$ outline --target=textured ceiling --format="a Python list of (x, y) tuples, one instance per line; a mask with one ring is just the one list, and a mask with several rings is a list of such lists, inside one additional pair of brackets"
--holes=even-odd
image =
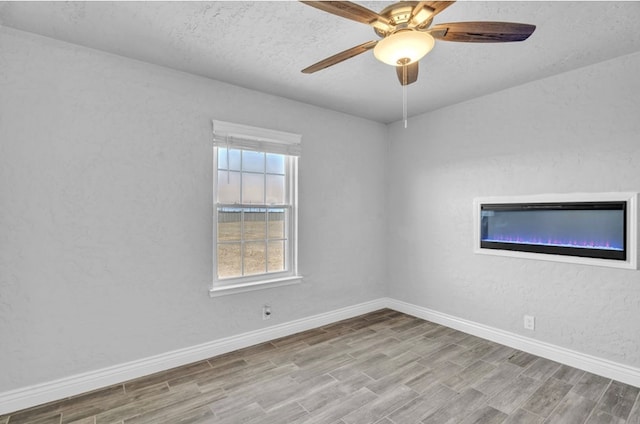
[[(377, 37), (369, 26), (328, 14), (295, 1), (218, 2), (17, 2), (0, 2), (0, 25), (6, 26), (164, 66), (276, 95), (387, 123), (402, 119), (402, 92), (393, 68), (375, 60), (371, 51), (311, 75), (301, 74), (301, 69), (328, 56)], [(640, 2), (488, 1), (460, 1), (437, 16), (434, 23), (474, 20), (510, 21), (534, 24), (538, 28), (526, 42), (501, 44), (470, 44), (439, 41), (432, 52), (421, 60), (418, 82), (408, 87), (409, 115), (415, 115), (510, 87), (640, 50)], [(378, 12), (392, 2), (357, 2)]]

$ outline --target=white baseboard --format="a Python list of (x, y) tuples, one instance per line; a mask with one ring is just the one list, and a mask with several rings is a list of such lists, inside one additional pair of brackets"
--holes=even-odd
[(385, 298), (372, 301), (257, 330), (154, 356), (110, 367), (71, 376), (52, 381), (2, 393), (0, 393), (0, 415), (31, 407), (120, 383), (157, 372), (199, 361), (236, 350), (326, 325), (387, 307)]
[(234, 336), (118, 365), (6, 392), (0, 394), (0, 414), (5, 414), (120, 383), (154, 373), (205, 359), (250, 346), (326, 325), (384, 308), (388, 308), (430, 321), (514, 348), (638, 387), (640, 387), (640, 369), (595, 357), (470, 321), (419, 306), (388, 298), (381, 298), (372, 301)]
[(582, 353), (530, 338), (456, 317), (426, 308), (393, 299), (387, 299), (387, 307), (398, 311), (495, 342), (567, 365), (638, 387), (640, 387), (640, 369)]

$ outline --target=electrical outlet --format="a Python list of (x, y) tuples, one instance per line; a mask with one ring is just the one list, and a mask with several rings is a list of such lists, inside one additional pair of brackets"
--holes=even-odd
[(535, 317), (533, 316), (528, 315), (524, 315), (524, 328), (530, 330), (535, 330)]
[(267, 320), (271, 318), (271, 307), (268, 305), (264, 305), (263, 307), (262, 314), (262, 318), (263, 320)]

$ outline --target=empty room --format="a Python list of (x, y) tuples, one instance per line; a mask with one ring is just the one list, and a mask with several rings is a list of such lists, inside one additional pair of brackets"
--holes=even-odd
[(460, 423), (469, 424), (640, 424), (640, 274), (638, 270), (638, 196), (640, 184), (640, 2), (632, 1), (388, 1), (68, 2), (0, 1), (0, 424), (287, 423), (366, 424)]

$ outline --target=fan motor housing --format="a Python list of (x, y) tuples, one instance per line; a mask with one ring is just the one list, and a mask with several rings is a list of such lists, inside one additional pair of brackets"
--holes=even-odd
[[(405, 29), (409, 27), (409, 21), (412, 17), (412, 12), (419, 1), (403, 1), (401, 2), (395, 3), (383, 9), (379, 14), (380, 15), (388, 19), (395, 24), (395, 28), (393, 32), (397, 30)], [(379, 36), (384, 38), (386, 36), (390, 33), (377, 28), (374, 28), (375, 33)], [(432, 18), (431, 18), (426, 21), (419, 24), (420, 29), (426, 29), (431, 24)]]

